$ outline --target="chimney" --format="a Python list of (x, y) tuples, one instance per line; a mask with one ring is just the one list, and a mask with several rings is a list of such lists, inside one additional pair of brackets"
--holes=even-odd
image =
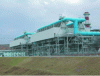
[(90, 28), (89, 16), (91, 14), (89, 12), (85, 12), (84, 15), (86, 20), (85, 23), (85, 28)]

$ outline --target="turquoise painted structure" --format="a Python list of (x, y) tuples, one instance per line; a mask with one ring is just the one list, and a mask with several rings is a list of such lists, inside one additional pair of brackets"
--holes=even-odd
[(59, 20), (57, 21), (48, 25), (42, 27), (36, 30), (39, 30), (52, 25), (59, 23), (62, 21), (68, 21), (77, 22), (75, 21), (80, 22), (82, 22), (86, 20), (82, 18), (65, 18), (61, 20)]
[(86, 36), (100, 36), (100, 32), (82, 32), (78, 31), (78, 21), (77, 20), (73, 23), (66, 24), (68, 25), (66, 26), (74, 25), (74, 34), (78, 34)]
[(15, 39), (28, 35), (33, 35), (35, 33), (24, 33), (24, 34), (17, 37)]
[(23, 51), (17, 51), (5, 50), (0, 50), (0, 57), (18, 57), (22, 56), (20, 57), (25, 56), (25, 52)]
[(87, 36), (100, 36), (100, 32), (78, 32), (78, 34), (79, 34)]
[[(52, 25), (59, 23), (62, 21), (72, 21), (72, 23), (67, 24), (67, 26), (74, 25), (74, 32), (75, 36), (77, 34), (79, 34), (87, 36), (96, 36), (94, 35), (99, 36), (100, 36), (100, 32), (82, 32), (78, 31), (78, 23), (81, 22), (87, 21), (85, 19), (81, 18), (64, 18), (62, 19), (48, 25), (42, 27), (36, 30), (39, 30)], [(28, 35), (32, 35), (36, 33), (24, 33), (24, 34), (17, 37), (15, 39)]]
[(68, 23), (70, 24), (65, 24), (68, 26), (75, 24), (73, 23)]

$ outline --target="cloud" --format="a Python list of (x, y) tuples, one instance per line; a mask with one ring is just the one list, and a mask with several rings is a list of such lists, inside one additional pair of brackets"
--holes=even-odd
[[(73, 0), (70, 0), (68, 3), (68, 0), (0, 0), (0, 28), (2, 28), (0, 32), (2, 33), (2, 36), (0, 37), (5, 37), (10, 35), (10, 36), (13, 41), (13, 38), (21, 34), (25, 31), (30, 32), (36, 31), (38, 27), (39, 28), (43, 26), (47, 25), (53, 22), (58, 20), (59, 18), (59, 14), (62, 14), (63, 16), (75, 18), (80, 17), (84, 17), (83, 14), (85, 12), (90, 12), (91, 16), (90, 14), (90, 21), (92, 25), (93, 28), (99, 28), (100, 30), (99, 25), (100, 16), (99, 18), (100, 7), (99, 4), (100, 6), (100, 0), (81, 0), (77, 3), (71, 3), (69, 2)], [(8, 27), (10, 28), (7, 28)]]
[(53, 2), (56, 0), (51, 0)]
[(66, 2), (72, 4), (76, 4), (80, 3), (80, 0), (63, 0)]
[(50, 4), (48, 2), (44, 1), (44, 4), (46, 5)]
[(40, 5), (40, 1), (42, 0), (28, 0), (28, 4), (29, 3), (33, 5)]

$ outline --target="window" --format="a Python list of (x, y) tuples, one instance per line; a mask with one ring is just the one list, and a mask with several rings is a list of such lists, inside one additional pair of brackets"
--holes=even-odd
[(57, 27), (57, 25), (54, 26)]
[(83, 39), (86, 40), (86, 38)]
[(46, 30), (46, 27), (43, 29)]
[(47, 30), (47, 27), (45, 27), (45, 30)]
[(47, 28), (45, 29), (48, 29), (48, 25)]
[(49, 27), (52, 28), (52, 26)]
[(50, 26), (47, 27), (50, 29)]
[(40, 30), (43, 31), (43, 29)]
[(44, 28), (41, 30), (44, 31)]

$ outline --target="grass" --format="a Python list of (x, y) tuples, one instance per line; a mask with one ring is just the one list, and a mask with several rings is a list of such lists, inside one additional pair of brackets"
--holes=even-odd
[(6, 57), (8, 58), (0, 58), (0, 64), (8, 65), (11, 66), (15, 66), (16, 65), (25, 59), (26, 58), (21, 57), (23, 58), (19, 57), (21, 58), (14, 57), (16, 58)]
[(0, 74), (3, 75), (100, 75), (100, 57), (7, 57), (9, 58), (2, 57), (4, 58), (0, 58)]

